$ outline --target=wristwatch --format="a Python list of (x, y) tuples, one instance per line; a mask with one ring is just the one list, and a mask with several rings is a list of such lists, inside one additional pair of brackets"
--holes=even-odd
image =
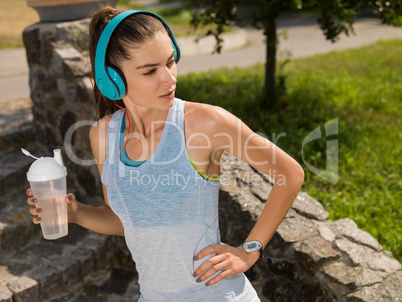
[(244, 242), (242, 245), (246, 252), (260, 251), (260, 255), (259, 259), (263, 258), (264, 256), (262, 250), (262, 244), (258, 241), (251, 241), (247, 242)]

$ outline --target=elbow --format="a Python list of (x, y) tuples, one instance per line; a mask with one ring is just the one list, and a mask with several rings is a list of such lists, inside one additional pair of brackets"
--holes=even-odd
[(305, 175), (303, 168), (297, 163), (296, 162), (295, 168), (293, 173), (292, 173), (294, 178), (295, 186), (297, 186), (297, 187), (299, 191), (303, 184), (304, 183)]
[(292, 190), (299, 191), (304, 183), (305, 175), (303, 168), (296, 162), (293, 163), (295, 164), (293, 164), (286, 169), (285, 178), (285, 182), (283, 182), (288, 188)]
[(300, 170), (299, 172), (300, 174), (299, 178), (300, 182), (300, 188), (301, 188), (304, 182), (305, 178), (305, 174), (303, 169), (299, 164)]

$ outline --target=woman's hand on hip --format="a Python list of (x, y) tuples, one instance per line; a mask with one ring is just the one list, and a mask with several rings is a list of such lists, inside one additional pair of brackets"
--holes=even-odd
[(206, 256), (211, 254), (215, 254), (198, 267), (194, 272), (193, 275), (198, 283), (205, 281), (217, 273), (219, 273), (218, 275), (208, 281), (205, 285), (210, 286), (215, 284), (227, 277), (233, 275), (245, 272), (259, 259), (259, 251), (250, 253), (246, 252), (242, 246), (234, 247), (221, 243), (223, 244), (209, 246), (198, 252), (194, 257), (194, 261), (200, 260)]

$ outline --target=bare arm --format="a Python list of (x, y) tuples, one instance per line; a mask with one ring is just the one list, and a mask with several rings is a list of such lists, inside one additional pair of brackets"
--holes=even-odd
[[(222, 149), (241, 159), (260, 171), (274, 178), (275, 184), (267, 200), (261, 215), (245, 241), (257, 240), (265, 247), (288, 212), (304, 181), (304, 172), (300, 165), (291, 157), (267, 139), (255, 133), (239, 119), (224, 109), (217, 107), (213, 110), (212, 118), (203, 129), (207, 129), (209, 137), (218, 137), (213, 142), (213, 148)], [(208, 281), (207, 285), (213, 285), (228, 276), (246, 271), (259, 259), (259, 251), (247, 253), (242, 247), (233, 247), (223, 244), (208, 246), (195, 255), (198, 260), (209, 254), (216, 254), (201, 265), (194, 273), (195, 277), (200, 276), (196, 281), (201, 282), (206, 280), (218, 271), (223, 270), (219, 275)], [(225, 135), (215, 135), (212, 129), (219, 129), (220, 133), (224, 131)]]
[[(107, 187), (102, 184), (105, 205), (100, 207), (95, 207), (87, 205), (81, 203), (77, 203), (77, 209), (72, 221), (86, 228), (99, 233), (124, 236), (124, 231), (123, 226), (120, 220), (110, 207), (107, 195)], [(103, 164), (106, 159), (107, 149), (107, 130), (108, 128), (105, 119), (104, 119), (93, 125), (90, 131), (90, 139), (92, 151), (98, 167), (99, 174), (102, 176)]]
[[(124, 229), (120, 220), (111, 209), (108, 201), (107, 192), (107, 187), (102, 184), (105, 205), (100, 207), (96, 207), (84, 204), (77, 201), (74, 194), (70, 193), (66, 196), (66, 200), (68, 212), (68, 219), (69, 223), (75, 223), (93, 231), (104, 234), (124, 236)], [(90, 138), (92, 150), (100, 175), (102, 174), (103, 164), (106, 158), (107, 146), (107, 121), (104, 119), (93, 125), (90, 131)], [(32, 190), (28, 189), (27, 192), (28, 197), (27, 202), (30, 205), (35, 206), (30, 208), (30, 213), (33, 215), (38, 215), (42, 214), (42, 209), (35, 207), (37, 203), (36, 198), (32, 197)], [(35, 217), (32, 221), (36, 224), (41, 223), (41, 217)]]

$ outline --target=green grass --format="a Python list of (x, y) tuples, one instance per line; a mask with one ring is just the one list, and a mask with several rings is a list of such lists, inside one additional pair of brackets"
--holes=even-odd
[[(179, 78), (177, 95), (184, 99), (216, 104), (225, 108), (239, 117), (255, 131), (265, 134), (271, 140), (274, 134), (287, 133), (276, 143), (283, 149), (297, 159), (305, 170), (306, 178), (303, 189), (322, 203), (330, 215), (330, 219), (335, 220), (347, 217), (355, 221), (359, 227), (371, 234), (400, 261), (402, 261), (402, 183), (401, 179), (402, 163), (402, 63), (399, 56), (402, 51), (402, 40), (380, 42), (363, 48), (314, 56), (309, 58), (293, 60), (283, 70), (286, 77), (287, 92), (282, 96), (279, 104), (270, 110), (260, 111), (257, 105), (262, 91), (264, 67), (259, 65), (244, 69), (218, 69), (205, 73), (193, 73)], [(338, 117), (339, 127), (338, 134), (319, 139), (307, 145), (304, 150), (304, 158), (306, 162), (320, 169), (325, 170), (326, 140), (339, 140), (339, 180), (334, 184), (327, 181), (311, 172), (303, 161), (302, 154), (303, 139), (316, 128), (320, 126), (323, 133), (325, 123)]]

